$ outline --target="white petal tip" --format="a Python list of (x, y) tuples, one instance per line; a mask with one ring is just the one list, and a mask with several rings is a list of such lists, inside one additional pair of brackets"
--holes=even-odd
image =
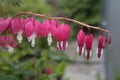
[(14, 48), (8, 45), (7, 46), (8, 48), (8, 52), (13, 53)]
[(68, 41), (66, 41), (66, 47), (68, 47)]
[(79, 46), (77, 46), (77, 52), (79, 55)]
[(84, 53), (85, 49), (84, 45), (82, 48), (82, 55)]
[(52, 42), (52, 35), (53, 34), (49, 33), (47, 39), (49, 47), (50, 46)]
[(63, 41), (61, 41), (60, 44), (62, 51), (63, 49)]
[(19, 44), (23, 43), (22, 42), (22, 38), (23, 40), (22, 35), (22, 31), (19, 31), (17, 35), (17, 39)]

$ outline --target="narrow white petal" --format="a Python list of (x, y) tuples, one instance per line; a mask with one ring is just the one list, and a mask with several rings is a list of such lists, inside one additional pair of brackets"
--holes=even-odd
[(28, 37), (28, 42), (31, 42), (34, 37), (35, 39), (36, 35), (37, 34), (33, 33), (29, 36), (31, 37)]
[(84, 53), (85, 49), (84, 45), (82, 48), (82, 55)]
[(21, 44), (22, 40), (22, 31), (19, 31), (17, 35), (17, 39), (19, 44)]
[(49, 47), (50, 46), (52, 42), (52, 35), (53, 34), (49, 33), (47, 39)]
[(32, 40), (32, 36), (28, 37), (28, 42), (31, 42)]
[(77, 46), (77, 53), (79, 53), (79, 46)]
[(57, 42), (57, 46), (58, 50), (60, 50), (59, 46), (59, 42)]
[(104, 51), (104, 49), (102, 49), (101, 52), (101, 57), (103, 55)]
[(85, 50), (85, 55), (87, 58), (87, 50)]
[(96, 55), (98, 55), (98, 48), (96, 48)]
[(92, 50), (90, 50), (90, 58), (92, 55)]
[(63, 40), (62, 42), (61, 40), (60, 45), (63, 51)]
[(14, 48), (8, 45), (7, 44), (8, 52), (13, 53)]
[(32, 47), (35, 47), (35, 38), (33, 38), (31, 44)]
[(66, 47), (68, 47), (68, 41), (66, 41)]

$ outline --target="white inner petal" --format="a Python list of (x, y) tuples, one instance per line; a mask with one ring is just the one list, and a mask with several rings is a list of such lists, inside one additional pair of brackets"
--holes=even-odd
[(8, 45), (7, 44), (8, 52), (13, 53), (14, 48)]
[(32, 34), (29, 38), (28, 36), (28, 42), (31, 42), (32, 40)]
[(68, 45), (68, 41), (66, 41), (66, 48)]
[(96, 48), (96, 53), (98, 56), (98, 48)]
[(31, 42), (31, 46), (34, 47), (35, 46), (35, 42), (36, 34), (34, 33), (28, 38), (28, 42)]
[(59, 42), (57, 42), (57, 46), (58, 50), (60, 50), (59, 46)]
[(101, 50), (101, 57), (103, 55), (104, 51), (103, 47)]
[(62, 51), (63, 49), (63, 41), (61, 41), (60, 44)]
[(19, 31), (17, 35), (17, 39), (19, 44), (21, 44), (22, 40), (22, 31)]
[(82, 55), (84, 53), (85, 49), (84, 45), (82, 48)]
[[(92, 55), (92, 51), (90, 50), (89, 56), (91, 57)], [(85, 55), (87, 58), (87, 50), (85, 50)]]
[(52, 42), (52, 35), (53, 34), (49, 33), (47, 39), (49, 47), (50, 46)]
[(33, 38), (31, 44), (32, 47), (35, 47), (35, 38)]
[(87, 50), (85, 50), (85, 55), (87, 58)]
[(90, 58), (92, 55), (92, 50), (90, 50)]
[(77, 46), (77, 53), (79, 53), (79, 46)]

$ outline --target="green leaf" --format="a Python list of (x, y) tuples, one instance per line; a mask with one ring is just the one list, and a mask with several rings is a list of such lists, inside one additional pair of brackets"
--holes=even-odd
[(57, 64), (55, 71), (57, 74), (57, 75), (61, 76), (64, 72), (64, 69), (66, 65), (66, 63), (67, 62), (63, 61), (59, 64)]
[(31, 71), (24, 71), (21, 73), (24, 79), (27, 79), (25, 78), (29, 77), (33, 79), (35, 76), (35, 74)]
[(7, 75), (0, 73), (0, 80), (20, 80), (15, 76), (11, 75)]

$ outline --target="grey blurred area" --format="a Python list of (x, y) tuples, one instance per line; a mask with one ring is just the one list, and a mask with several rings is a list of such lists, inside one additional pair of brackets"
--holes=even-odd
[[(93, 57), (91, 60), (86, 63), (86, 61), (82, 58), (85, 56), (79, 57), (77, 57), (74, 62), (75, 63), (70, 63), (66, 68), (64, 78), (67, 78), (71, 80), (120, 80), (120, 50), (119, 52), (120, 46), (120, 39), (119, 35), (120, 25), (120, 0), (101, 0), (101, 13), (99, 15), (101, 14), (102, 16), (102, 27), (110, 30), (111, 32), (112, 39), (112, 43), (108, 46), (104, 52), (103, 57), (99, 59), (94, 56)], [(71, 41), (73, 42), (70, 42), (69, 46), (66, 51), (71, 60), (73, 57), (75, 53), (76, 55), (76, 50), (77, 42), (75, 41)], [(95, 49), (93, 52), (95, 53), (96, 47), (97, 41), (97, 39), (96, 38), (94, 44), (93, 48)], [(47, 1), (50, 3), (56, 3), (56, 1), (54, 0)], [(82, 13), (82, 12), (83, 11), (79, 12)], [(92, 18), (91, 19), (92, 21)]]
[(110, 29), (112, 38), (112, 42), (110, 46), (106, 49), (105, 56), (105, 63), (106, 79), (104, 80), (120, 80), (120, 32), (119, 34), (120, 30), (120, 0), (106, 0), (105, 6), (104, 19), (107, 23), (107, 25), (105, 27), (108, 29)]
[(72, 61), (73, 59), (73, 62), (68, 64), (65, 70), (64, 78), (63, 80), (65, 79), (66, 80), (66, 79), (71, 80), (105, 80), (104, 64), (104, 61), (103, 56), (99, 59), (98, 59), (96, 54), (97, 44), (97, 37), (96, 36), (93, 42), (94, 42), (93, 44), (92, 55), (90, 59), (91, 60), (86, 60), (84, 55), (80, 56), (78, 56), (76, 49), (77, 51), (77, 41), (74, 41), (70, 42), (70, 43), (67, 49), (66, 48), (66, 52), (68, 56)]

